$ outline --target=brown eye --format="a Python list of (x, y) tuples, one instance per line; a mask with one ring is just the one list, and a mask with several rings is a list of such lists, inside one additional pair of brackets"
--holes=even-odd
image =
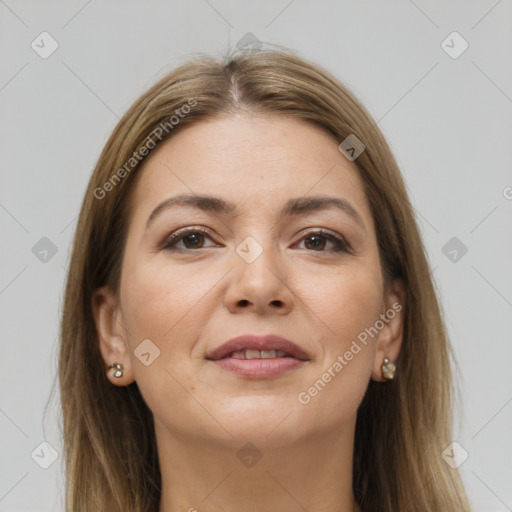
[[(179, 231), (174, 233), (167, 239), (162, 248), (163, 249), (171, 251), (182, 251), (206, 248), (204, 245), (205, 239), (211, 239), (206, 230), (195, 228), (191, 228)], [(177, 246), (179, 243), (183, 243), (182, 247)]]
[[(318, 252), (350, 252), (348, 245), (343, 239), (333, 234), (322, 231), (312, 233), (303, 238), (306, 249), (312, 250)], [(333, 244), (335, 248), (324, 250), (327, 243)]]
[(204, 242), (204, 235), (200, 233), (193, 233), (195, 234), (188, 235), (181, 238), (181, 240), (187, 248), (196, 248), (201, 247)]
[[(307, 248), (316, 249), (321, 249), (325, 248), (326, 242), (326, 238), (322, 236), (314, 235), (306, 238), (305, 239), (305, 243)], [(310, 242), (308, 245), (308, 241)]]

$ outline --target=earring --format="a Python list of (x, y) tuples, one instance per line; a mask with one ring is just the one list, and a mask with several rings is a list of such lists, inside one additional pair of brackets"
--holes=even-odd
[(389, 360), (390, 359), (386, 357), (385, 359), (384, 357), (383, 363), (381, 366), (382, 377), (386, 380), (393, 380), (394, 378), (395, 373), (396, 369), (396, 365)]
[(110, 369), (114, 368), (115, 370), (113, 374), (114, 377), (118, 378), (122, 377), (123, 373), (123, 365), (119, 363), (115, 363), (111, 365), (110, 365), (109, 369)]

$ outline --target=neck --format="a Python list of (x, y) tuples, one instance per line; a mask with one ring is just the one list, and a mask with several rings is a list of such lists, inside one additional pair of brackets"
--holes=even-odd
[(240, 450), (248, 441), (244, 440), (239, 443), (216, 442), (209, 439), (188, 439), (170, 433), (163, 424), (155, 420), (155, 428), (162, 480), (162, 493), (159, 512), (240, 512), (258, 512), (262, 510), (284, 512), (306, 510), (310, 512), (361, 512), (352, 493), (352, 465), (355, 419), (344, 424), (342, 431), (321, 434), (289, 445), (285, 438), (278, 439), (275, 434), (265, 439), (251, 441), (256, 448), (248, 446), (244, 450)]

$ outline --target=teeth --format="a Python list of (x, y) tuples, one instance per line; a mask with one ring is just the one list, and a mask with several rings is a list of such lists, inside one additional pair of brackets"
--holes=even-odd
[(258, 359), (262, 357), (261, 355), (261, 351), (257, 350), (247, 350), (246, 349), (245, 354), (246, 359)]
[(237, 359), (256, 359), (267, 358), (286, 357), (287, 353), (283, 351), (279, 350), (260, 350), (249, 349), (237, 352), (233, 352), (229, 357)]

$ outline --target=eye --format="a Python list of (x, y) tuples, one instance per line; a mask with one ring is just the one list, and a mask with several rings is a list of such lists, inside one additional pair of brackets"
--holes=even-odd
[[(162, 247), (162, 249), (173, 251), (179, 251), (204, 248), (203, 245), (205, 237), (211, 239), (210, 235), (206, 229), (195, 227), (197, 228), (189, 228), (177, 231), (167, 238)], [(177, 244), (183, 242), (184, 247), (177, 247)]]
[[(213, 247), (213, 245), (208, 246), (204, 246), (205, 239), (213, 240), (209, 233), (205, 228), (192, 227), (176, 231), (164, 241), (161, 249), (172, 251), (185, 251)], [(321, 229), (308, 234), (300, 240), (306, 244), (306, 249), (316, 252), (345, 252), (350, 253), (349, 246), (344, 239), (330, 232)], [(328, 243), (332, 244), (334, 248), (324, 250)], [(183, 247), (178, 247), (178, 243), (182, 243)]]
[[(316, 232), (312, 232), (306, 235), (300, 242), (304, 241), (306, 245), (306, 249), (310, 249), (316, 252), (345, 252), (350, 253), (349, 246), (344, 239), (330, 232), (319, 230)], [(329, 242), (334, 245), (333, 249), (323, 250)]]

